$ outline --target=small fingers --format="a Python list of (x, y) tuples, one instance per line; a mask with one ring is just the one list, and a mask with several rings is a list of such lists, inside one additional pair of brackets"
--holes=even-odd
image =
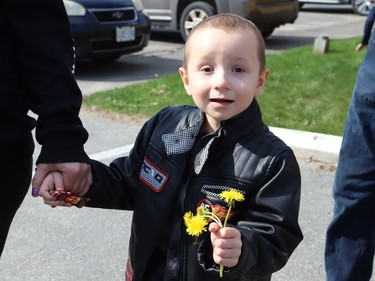
[(226, 251), (224, 256), (223, 253), (215, 253), (214, 251), (213, 258), (215, 263), (229, 268), (237, 265), (239, 260), (239, 255), (237, 256), (236, 252), (231, 253), (230, 251)]
[(241, 254), (242, 246), (241, 234), (238, 230), (234, 228), (227, 227), (219, 229), (217, 232), (211, 232), (211, 238), (213, 249), (213, 256), (215, 263), (228, 267), (232, 267), (237, 265), (239, 258)]
[(87, 193), (88, 190), (92, 183), (91, 165), (85, 163), (61, 163), (59, 166), (60, 170), (63, 173), (65, 190), (70, 191), (78, 195), (82, 196)]

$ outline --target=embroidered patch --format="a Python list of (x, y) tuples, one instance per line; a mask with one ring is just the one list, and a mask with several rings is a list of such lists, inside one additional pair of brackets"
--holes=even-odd
[[(209, 200), (205, 199), (202, 200), (197, 203), (197, 207), (203, 206), (204, 207), (208, 208), (209, 210), (217, 215), (221, 221), (224, 221), (228, 210), (226, 207), (222, 206), (219, 204), (212, 204)], [(238, 213), (239, 212), (234, 212), (232, 209), (228, 217), (228, 220), (230, 220), (234, 215)]]
[(159, 192), (162, 190), (167, 181), (169, 177), (168, 175), (159, 168), (152, 163), (146, 158), (145, 157), (143, 163), (139, 178), (147, 185), (153, 189), (154, 191)]

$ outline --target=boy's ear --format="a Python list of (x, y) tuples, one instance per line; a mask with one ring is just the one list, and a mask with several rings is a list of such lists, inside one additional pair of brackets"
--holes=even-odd
[(263, 90), (267, 80), (270, 74), (270, 73), (269, 69), (267, 69), (262, 73), (261, 73), (258, 79), (258, 85), (256, 90), (255, 97), (259, 96)]
[(187, 71), (182, 67), (179, 68), (179, 73), (182, 81), (184, 85), (184, 87), (188, 95), (191, 96), (190, 92), (189, 77), (188, 79)]

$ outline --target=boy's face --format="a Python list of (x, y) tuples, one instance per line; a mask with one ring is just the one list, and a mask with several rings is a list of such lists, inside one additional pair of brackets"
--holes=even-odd
[(260, 67), (257, 53), (258, 47), (256, 36), (248, 32), (242, 31), (234, 31), (228, 32), (221, 29), (211, 28), (205, 28), (195, 32), (190, 40), (188, 47), (188, 60), (186, 63), (186, 69), (181, 67), (179, 71), (188, 95), (192, 96), (195, 103), (202, 111), (206, 113), (208, 125), (211, 129), (215, 130), (220, 126), (220, 122), (231, 118), (242, 112), (250, 105), (254, 98), (260, 94), (264, 86), (266, 80), (269, 74), (268, 70), (260, 74)]

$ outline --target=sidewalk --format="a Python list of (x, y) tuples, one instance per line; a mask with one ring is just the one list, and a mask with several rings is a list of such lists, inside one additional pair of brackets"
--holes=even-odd
[(318, 161), (336, 164), (338, 160), (338, 155), (341, 147), (342, 137), (324, 134), (301, 131), (285, 129), (281, 128), (270, 127), (270, 130), (281, 139), (288, 145), (293, 149), (297, 157), (311, 160), (312, 161)]

